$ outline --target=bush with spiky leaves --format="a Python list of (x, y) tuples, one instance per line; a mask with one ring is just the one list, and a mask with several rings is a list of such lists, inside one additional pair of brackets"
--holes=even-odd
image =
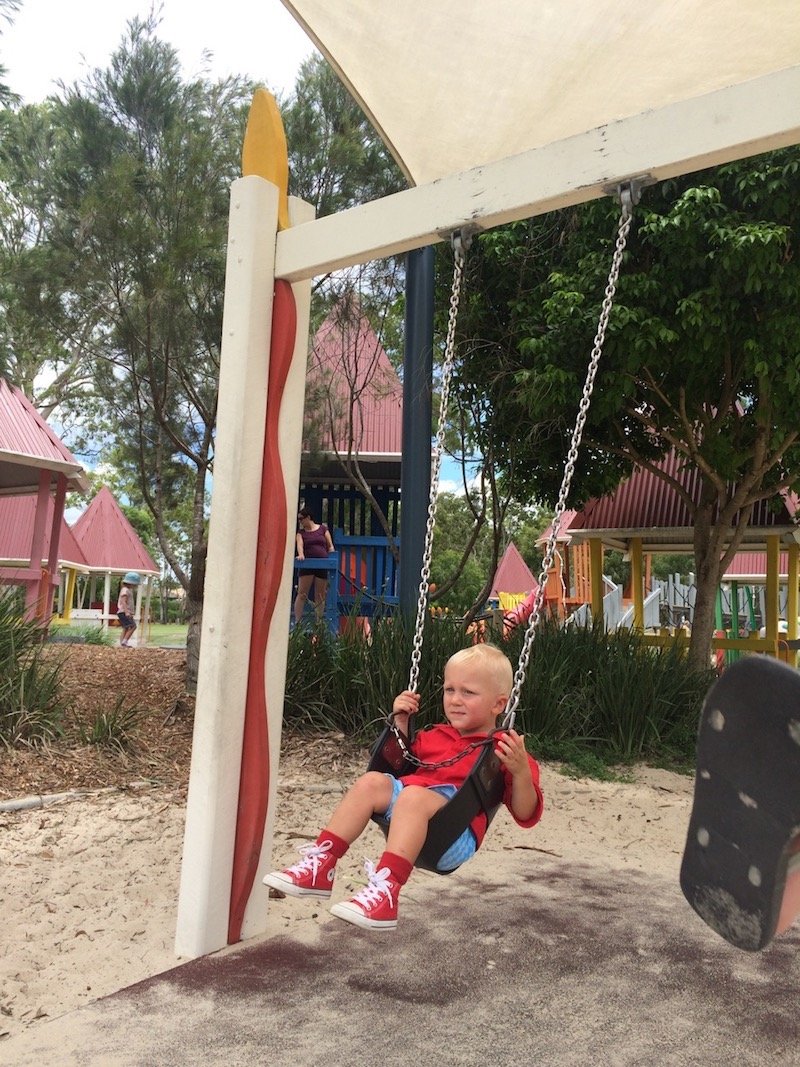
[[(649, 648), (635, 631), (623, 630), (608, 634), (602, 626), (566, 629), (546, 622), (534, 640), (517, 713), (516, 728), (527, 736), (531, 750), (543, 757), (578, 762), (589, 758), (611, 764), (643, 759), (656, 762), (692, 760), (699, 709), (714, 676), (692, 667), (678, 644), (661, 649)], [(411, 625), (399, 617), (375, 620), (368, 638), (355, 625), (336, 637), (324, 625), (310, 631), (298, 626), (290, 636), (284, 717), (286, 724), (300, 730), (339, 731), (360, 742), (374, 739), (397, 693), (408, 686), (413, 636)], [(448, 657), (474, 640), (456, 620), (430, 618), (426, 622), (418, 688), (422, 698), (418, 726), (442, 720), (442, 672)], [(505, 650), (516, 668), (524, 634), (517, 630), (506, 642), (489, 628), (486, 637)]]
[(0, 593), (0, 744), (8, 747), (21, 744), (38, 745), (61, 735), (64, 709), (59, 690), (60, 663), (50, 656), (43, 658), (42, 629), (37, 623), (26, 621), (14, 598)]

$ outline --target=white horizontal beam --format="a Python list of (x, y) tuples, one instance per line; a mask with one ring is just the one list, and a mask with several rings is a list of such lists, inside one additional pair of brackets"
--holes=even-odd
[(657, 181), (800, 142), (800, 65), (750, 81), (620, 120), (581, 134), (292, 228), (277, 234), (276, 277), (295, 281), (435, 243), (453, 231), (471, 223), (485, 229), (604, 196), (608, 186), (646, 173)]

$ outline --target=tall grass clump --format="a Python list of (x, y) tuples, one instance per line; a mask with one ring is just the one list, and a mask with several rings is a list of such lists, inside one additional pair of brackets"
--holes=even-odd
[[(546, 621), (535, 637), (517, 712), (516, 727), (527, 736), (532, 751), (544, 758), (564, 759), (577, 765), (617, 764), (639, 759), (658, 761), (691, 759), (700, 707), (713, 678), (712, 672), (692, 670), (678, 644), (659, 649), (648, 647), (637, 633), (626, 629), (607, 634), (602, 626), (564, 628)], [(368, 638), (354, 624), (335, 637), (323, 625), (313, 630), (295, 629), (290, 637), (284, 721), (300, 729), (339, 731), (361, 742), (375, 737), (397, 693), (408, 686), (414, 623), (399, 616), (373, 620)], [(442, 674), (448, 657), (473, 641), (457, 621), (430, 618), (426, 621), (418, 687), (421, 697), (418, 726), (442, 720)], [(489, 627), (486, 638), (505, 650), (516, 670), (524, 633), (516, 631), (507, 642)]]
[[(547, 622), (533, 642), (530, 664), (520, 703), (519, 722), (526, 732), (541, 743), (550, 755), (556, 755), (560, 747), (573, 751), (576, 744), (613, 762), (670, 757), (689, 758), (693, 753), (697, 723), (704, 697), (713, 680), (712, 671), (692, 669), (677, 642), (658, 649), (646, 645), (637, 631), (622, 629), (607, 634), (602, 625), (562, 628)], [(521, 644), (521, 635), (515, 635), (514, 645)]]
[(115, 750), (119, 753), (124, 753), (132, 749), (134, 734), (144, 714), (144, 709), (138, 704), (126, 704), (125, 696), (118, 696), (112, 709), (99, 711), (88, 725), (82, 725), (79, 732), (84, 744)]
[(46, 661), (42, 654), (42, 631), (39, 624), (25, 620), (22, 611), (12, 598), (0, 595), (0, 744), (9, 747), (20, 744), (39, 745), (61, 735), (64, 710), (59, 691), (60, 664), (49, 657)]
[[(333, 636), (324, 624), (311, 629), (295, 627), (289, 639), (284, 717), (286, 724), (302, 730), (340, 731), (361, 742), (373, 738), (391, 709), (394, 697), (408, 685), (413, 645), (413, 622), (399, 616), (372, 619), (368, 638), (355, 623), (345, 626), (341, 634)], [(461, 626), (448, 621), (430, 619), (426, 621), (418, 687), (421, 697), (420, 726), (441, 718), (441, 688), (444, 663), (452, 653), (471, 642)]]

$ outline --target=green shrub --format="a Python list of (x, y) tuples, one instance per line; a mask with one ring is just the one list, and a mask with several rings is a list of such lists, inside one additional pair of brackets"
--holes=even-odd
[(53, 643), (76, 643), (97, 646), (110, 646), (116, 643), (111, 635), (100, 626), (78, 626), (66, 625), (52, 628), (48, 640)]
[(42, 630), (38, 624), (24, 619), (22, 611), (13, 598), (0, 595), (0, 744), (7, 746), (20, 744), (39, 745), (62, 734), (64, 710), (59, 693), (60, 663), (49, 657), (45, 660), (42, 654)]
[(83, 743), (113, 749), (123, 753), (132, 747), (133, 735), (143, 713), (143, 708), (138, 705), (125, 705), (125, 697), (118, 696), (114, 708), (108, 711), (98, 711), (91, 725), (79, 728)]
[[(635, 759), (688, 761), (692, 757), (700, 706), (712, 680), (711, 672), (692, 670), (677, 644), (659, 650), (646, 646), (636, 631), (622, 630), (608, 634), (602, 626), (566, 629), (548, 621), (535, 637), (517, 712), (516, 728), (526, 734), (531, 750), (545, 758), (563, 759), (576, 767), (624, 763)], [(408, 686), (413, 634), (412, 623), (399, 617), (374, 620), (368, 640), (354, 627), (335, 637), (323, 625), (312, 631), (297, 627), (290, 636), (284, 720), (299, 729), (338, 730), (359, 741), (374, 739), (396, 694)], [(431, 618), (426, 621), (418, 687), (421, 696), (420, 725), (442, 720), (442, 673), (448, 657), (473, 640), (457, 621)], [(486, 638), (505, 649), (516, 669), (525, 633), (515, 632), (506, 643), (489, 628)]]
[[(372, 621), (369, 640), (354, 625), (335, 637), (324, 624), (312, 629), (294, 627), (289, 640), (284, 716), (286, 723), (300, 729), (343, 732), (354, 739), (363, 741), (374, 737), (388, 714), (397, 693), (408, 687), (413, 641), (413, 625), (398, 617), (380, 617)], [(446, 620), (429, 619), (425, 629), (418, 687), (421, 697), (420, 726), (440, 719), (442, 674), (444, 664), (452, 653), (471, 642), (461, 626)]]
[[(624, 762), (639, 759), (690, 758), (694, 750), (697, 723), (702, 701), (714, 677), (711, 671), (692, 669), (677, 643), (660, 649), (647, 646), (636, 631), (624, 630), (606, 633), (602, 625), (564, 629), (551, 622), (545, 624), (534, 640), (518, 713), (518, 727), (528, 735), (536, 752), (546, 750), (550, 758), (560, 758), (558, 751), (574, 752), (575, 744), (609, 762)], [(514, 634), (506, 649), (515, 663), (524, 635)]]

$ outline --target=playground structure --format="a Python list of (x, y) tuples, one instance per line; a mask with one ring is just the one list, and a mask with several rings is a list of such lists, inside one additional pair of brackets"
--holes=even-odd
[[(561, 10), (531, 15), (528, 5), (487, 1), (466, 21), (458, 4), (415, 1), (392, 8), (362, 0), (286, 2), (342, 77), (391, 148), (414, 188), (315, 222), (308, 206), (286, 196), (287, 158), (277, 107), (264, 92), (256, 93), (243, 154), (243, 176), (232, 188), (217, 444), (196, 718), (176, 940), (178, 955), (196, 956), (264, 930), (266, 901), (259, 877), (269, 869), (293, 565), (292, 524), (286, 522), (298, 499), (310, 278), (351, 264), (420, 249), (470, 225), (486, 228), (746, 156), (800, 141), (800, 27), (795, 4), (780, 0), (768, 10), (742, 2), (652, 3), (645, 21), (603, 0), (575, 0), (567, 19)], [(592, 567), (593, 590), (599, 594), (599, 568)], [(632, 545), (634, 571), (642, 565), (637, 546)]]
[[(296, 575), (310, 567), (330, 570), (325, 618), (332, 631), (338, 630), (341, 621), (357, 613), (363, 619), (395, 608), (398, 602), (399, 503), (402, 447), (402, 386), (376, 334), (364, 316), (351, 304), (331, 311), (312, 340), (307, 379), (299, 499), (332, 533), (337, 552), (327, 561), (295, 562)], [(379, 512), (383, 517), (394, 545), (380, 522)]]
[[(644, 632), (645, 642), (657, 647), (675, 639), (686, 641), (692, 618), (692, 604), (687, 604), (685, 628), (661, 617), (662, 589), (651, 582), (649, 562), (654, 553), (692, 553), (693, 531), (688, 507), (675, 488), (651, 471), (637, 469), (610, 495), (589, 501), (583, 509), (569, 514), (561, 530), (564, 560), (579, 560), (574, 568), (578, 583), (588, 580), (587, 609), (574, 612), (578, 620), (605, 619), (609, 628), (631, 625)], [(737, 610), (731, 613), (731, 626), (724, 626), (722, 591), (718, 594), (717, 629), (711, 647), (731, 660), (743, 652), (762, 652), (794, 662), (798, 632), (798, 595), (800, 547), (796, 539), (796, 497), (784, 492), (754, 505), (742, 542), (742, 559), (754, 552), (759, 555), (760, 579), (764, 587), (763, 634), (753, 626), (747, 635), (742, 633)], [(631, 576), (627, 602), (623, 602), (621, 588), (607, 592), (603, 584), (603, 552), (609, 548), (619, 550), (630, 562)], [(699, 492), (698, 472), (684, 467), (672, 452), (657, 464), (690, 496)], [(737, 555), (724, 579), (729, 581), (738, 570)], [(784, 601), (780, 601), (780, 572), (786, 575)], [(786, 622), (784, 632), (779, 632), (781, 616)], [(782, 548), (784, 569), (779, 568)], [(588, 576), (582, 560), (588, 560)]]

